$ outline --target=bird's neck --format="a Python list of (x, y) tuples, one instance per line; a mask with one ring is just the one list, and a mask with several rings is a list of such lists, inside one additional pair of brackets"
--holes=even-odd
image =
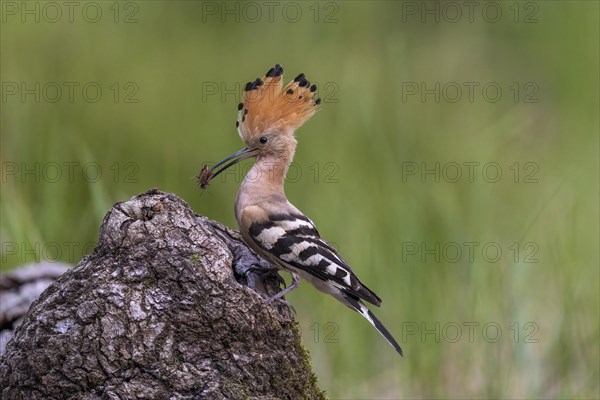
[(247, 190), (251, 188), (260, 192), (272, 192), (283, 193), (284, 189), (284, 182), (291, 160), (272, 157), (262, 157), (257, 160), (244, 179), (242, 186), (242, 190), (245, 186)]
[(236, 212), (240, 211), (247, 206), (261, 204), (265, 202), (274, 203), (287, 202), (284, 191), (284, 182), (291, 159), (286, 159), (266, 157), (260, 157), (255, 163), (245, 177), (241, 185), (236, 202)]

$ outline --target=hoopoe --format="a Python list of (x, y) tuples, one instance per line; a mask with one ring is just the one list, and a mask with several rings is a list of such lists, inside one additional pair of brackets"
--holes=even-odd
[(255, 157), (256, 161), (242, 182), (235, 204), (235, 214), (243, 241), (260, 256), (278, 268), (289, 272), (292, 277), (292, 284), (275, 295), (269, 300), (281, 298), (299, 285), (301, 277), (307, 280), (319, 290), (332, 296), (367, 319), (402, 356), (402, 349), (387, 329), (364, 304), (363, 300), (379, 307), (382, 301), (375, 293), (362, 284), (345, 261), (339, 256), (334, 248), (321, 238), (313, 222), (287, 200), (284, 191), (284, 182), (288, 168), (295, 153), (297, 142), (294, 136), (295, 131), (316, 113), (320, 100), (314, 98), (317, 87), (300, 74), (282, 89), (283, 68), (278, 63), (262, 77), (247, 83), (243, 95), (243, 102), (238, 105), (237, 130), (246, 147), (226, 158), (209, 169), (205, 165), (198, 178), (200, 187), (205, 188), (212, 179), (231, 166), (247, 158)]

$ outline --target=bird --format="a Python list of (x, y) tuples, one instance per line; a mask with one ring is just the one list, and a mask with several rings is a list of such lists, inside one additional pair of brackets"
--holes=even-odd
[(311, 84), (303, 72), (283, 87), (283, 67), (278, 63), (262, 77), (246, 83), (241, 101), (238, 105), (236, 128), (246, 147), (227, 157), (210, 168), (205, 164), (198, 177), (198, 185), (204, 189), (210, 181), (232, 165), (249, 158), (255, 158), (255, 162), (242, 181), (235, 203), (235, 215), (243, 241), (257, 254), (277, 268), (289, 272), (292, 278), (292, 284), (273, 296), (268, 300), (280, 299), (300, 284), (301, 278), (309, 282), (318, 290), (330, 295), (368, 320), (399, 354), (403, 355), (402, 349), (389, 331), (366, 306), (365, 302), (380, 307), (382, 301), (376, 294), (361, 282), (349, 266), (332, 246), (321, 237), (314, 223), (287, 199), (284, 190), (285, 177), (296, 150), (297, 143), (295, 131), (315, 114), (321, 102), (316, 96), (317, 84)]

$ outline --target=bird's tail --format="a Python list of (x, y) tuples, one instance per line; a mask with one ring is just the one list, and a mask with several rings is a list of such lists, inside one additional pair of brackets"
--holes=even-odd
[(387, 329), (365, 305), (361, 302), (359, 298), (349, 294), (343, 293), (342, 295), (343, 299), (342, 302), (352, 309), (359, 313), (373, 325), (378, 331), (396, 350), (403, 357), (403, 352), (400, 346), (396, 341), (392, 335)]

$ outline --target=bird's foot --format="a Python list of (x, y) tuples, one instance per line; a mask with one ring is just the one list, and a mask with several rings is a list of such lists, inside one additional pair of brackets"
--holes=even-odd
[(276, 298), (276, 296), (273, 296), (266, 298), (267, 303), (271, 304), (278, 303), (284, 305), (290, 309), (293, 313), (295, 315), (297, 314), (295, 309), (293, 305), (286, 300), (282, 298)]
[(278, 274), (279, 269), (271, 265), (259, 264), (255, 264), (247, 269), (249, 271), (254, 272), (260, 275), (260, 276), (263, 281), (269, 278), (274, 278), (277, 282), (278, 286), (283, 285), (286, 289), (286, 284), (285, 279)]

